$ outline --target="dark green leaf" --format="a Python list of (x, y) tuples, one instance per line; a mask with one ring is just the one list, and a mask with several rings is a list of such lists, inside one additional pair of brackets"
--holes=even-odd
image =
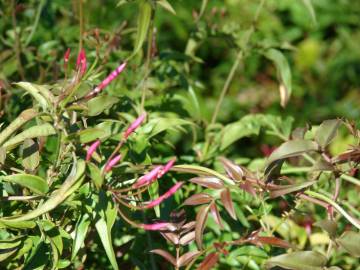
[(318, 128), (315, 135), (315, 140), (323, 149), (328, 145), (331, 143), (331, 142), (335, 137), (338, 129), (342, 121), (338, 119), (333, 119), (335, 120), (327, 120), (322, 123)]

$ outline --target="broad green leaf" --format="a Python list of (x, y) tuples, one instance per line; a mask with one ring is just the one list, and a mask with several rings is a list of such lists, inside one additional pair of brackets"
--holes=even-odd
[(330, 236), (330, 237), (334, 237), (336, 236), (337, 224), (335, 221), (326, 219), (325, 220), (321, 220), (316, 222), (314, 225), (321, 228), (327, 232)]
[(316, 251), (300, 251), (286, 254), (285, 254), (270, 258), (265, 264), (266, 269), (270, 269), (277, 266), (287, 269), (298, 270), (322, 270), (324, 266), (325, 266), (327, 262), (327, 257), (322, 254)]
[(339, 127), (342, 122), (340, 119), (335, 119), (331, 120), (327, 120), (322, 123), (318, 128), (316, 131), (315, 136), (315, 141), (324, 149), (326, 146), (330, 144), (333, 139), (335, 138), (337, 131)]
[(5, 143), (4, 143), (3, 147), (4, 147), (8, 150), (13, 148), (27, 139), (31, 139), (40, 137), (53, 135), (57, 133), (53, 126), (48, 123), (47, 123), (36, 126), (33, 126), (27, 129), (16, 135)]
[(38, 176), (27, 174), (13, 174), (15, 175), (1, 176), (0, 179), (2, 181), (6, 181), (12, 183), (18, 184), (29, 189), (35, 193), (41, 195), (47, 193), (49, 189), (47, 182), (42, 178)]
[(89, 100), (87, 104), (88, 108), (89, 108), (88, 113), (89, 116), (95, 116), (100, 114), (107, 109), (111, 108), (112, 106), (113, 105), (119, 101), (119, 99), (115, 97), (107, 95), (100, 95), (102, 96), (95, 97)]
[(309, 140), (292, 140), (284, 143), (273, 152), (272, 153), (268, 159), (267, 165), (268, 164), (270, 164), (278, 160), (284, 159), (301, 155), (301, 154), (319, 150), (318, 149), (318, 145), (314, 142)]
[(287, 60), (285, 56), (278, 50), (272, 48), (272, 49), (265, 50), (264, 55), (275, 64), (277, 71), (281, 81), (279, 90), (280, 88), (281, 106), (285, 107), (290, 97), (292, 92), (291, 71)]
[(108, 258), (114, 270), (119, 270), (117, 263), (115, 254), (112, 243), (111, 230), (114, 224), (117, 214), (116, 208), (113, 202), (110, 197), (105, 194), (105, 192), (101, 191), (99, 196), (99, 200), (96, 211), (97, 211), (97, 216), (98, 220), (95, 224), (96, 229), (103, 245)]
[(223, 150), (229, 146), (236, 141), (244, 137), (247, 137), (251, 135), (258, 135), (260, 131), (261, 126), (263, 125), (263, 115), (247, 115), (238, 121), (230, 124), (226, 126), (222, 132), (221, 144), (220, 149)]
[(152, 12), (152, 8), (150, 2), (146, 0), (140, 0), (139, 7), (138, 19), (137, 30), (137, 34), (134, 49), (133, 55), (137, 54), (140, 51), (148, 33), (151, 20)]
[(154, 118), (156, 119), (151, 119), (143, 128), (144, 132), (149, 134), (149, 137), (152, 137), (166, 130), (170, 129), (177, 128), (183, 125), (188, 125), (193, 124), (189, 121), (177, 118)]
[(22, 165), (23, 165), (25, 169), (32, 171), (36, 169), (38, 167), (40, 160), (39, 147), (38, 143), (31, 139), (25, 139), (25, 140), (22, 146)]
[(39, 103), (44, 110), (45, 110), (52, 107), (52, 103), (54, 103), (55, 99), (52, 93), (44, 86), (34, 84), (27, 82), (20, 82), (14, 84), (22, 88), (34, 97)]
[(342, 247), (349, 253), (353, 256), (357, 258), (359, 258), (360, 256), (360, 233), (352, 231), (347, 231), (343, 233), (344, 234), (337, 239), (336, 238), (336, 242)]
[(36, 243), (31, 250), (30, 254), (26, 257), (24, 264), (24, 270), (31, 270), (46, 269), (46, 264), (47, 266), (51, 259), (50, 256), (49, 247), (42, 239), (41, 241)]
[(99, 167), (94, 164), (90, 162), (87, 164), (89, 169), (90, 175), (91, 180), (92, 180), (95, 185), (97, 189), (100, 189), (103, 183), (104, 179), (99, 168)]
[(176, 15), (176, 13), (172, 6), (171, 5), (167, 0), (158, 0), (157, 3), (159, 5), (169, 12), (175, 15)]
[(302, 0), (302, 1), (307, 9), (310, 15), (314, 25), (318, 24), (317, 23), (316, 14), (312, 4), (311, 0)]
[(71, 260), (73, 261), (77, 254), (83, 244), (87, 234), (90, 223), (90, 219), (89, 215), (85, 213), (85, 214), (80, 217), (76, 225), (75, 232), (75, 236), (73, 241), (72, 250)]
[(87, 143), (92, 142), (98, 139), (102, 139), (109, 135), (106, 130), (105, 130), (98, 128), (88, 128), (84, 130), (82, 130), (80, 131), (75, 134), (71, 134), (68, 139), (74, 138), (72, 137), (75, 136), (79, 136), (80, 142), (83, 143)]

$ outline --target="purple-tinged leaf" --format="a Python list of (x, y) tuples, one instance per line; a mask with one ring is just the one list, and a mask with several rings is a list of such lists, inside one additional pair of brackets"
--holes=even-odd
[(185, 205), (196, 205), (205, 204), (211, 202), (213, 199), (213, 197), (208, 194), (204, 193), (198, 193), (193, 195), (184, 201), (186, 202), (182, 203)]
[(212, 203), (210, 206), (210, 211), (215, 221), (220, 227), (222, 229), (224, 228), (222, 222), (221, 223), (221, 218), (217, 207), (215, 203)]
[(194, 221), (190, 221), (192, 222), (189, 222), (183, 225), (182, 228), (182, 234), (184, 234), (195, 228), (195, 226), (196, 222)]
[(235, 220), (236, 220), (236, 216), (234, 207), (231, 196), (230, 191), (229, 189), (224, 189), (221, 193), (221, 200), (224, 207), (231, 217)]
[(224, 187), (224, 185), (223, 181), (215, 177), (196, 177), (191, 179), (190, 178), (190, 182), (194, 183), (207, 188), (214, 189), (220, 189)]
[(263, 244), (267, 244), (273, 246), (275, 246), (283, 248), (291, 248), (292, 246), (291, 244), (286, 241), (276, 237), (270, 237), (256, 236), (249, 240), (249, 242), (252, 243), (252, 244), (262, 246)]
[(202, 262), (197, 269), (198, 270), (209, 270), (213, 268), (218, 261), (219, 257), (219, 255), (217, 253), (213, 252), (206, 256), (204, 260)]
[(154, 249), (149, 252), (157, 254), (161, 256), (169, 262), (174, 266), (176, 266), (177, 265), (176, 260), (171, 254), (164, 250), (158, 249)]
[(204, 230), (208, 215), (209, 209), (209, 205), (205, 206), (202, 206), (197, 214), (196, 218), (195, 233), (195, 238), (196, 244), (199, 250), (201, 250), (203, 246), (202, 244), (203, 234)]
[(239, 185), (239, 187), (251, 195), (255, 197), (256, 197), (256, 191), (250, 182), (245, 181), (245, 182)]
[(299, 191), (308, 187), (316, 183), (316, 181), (310, 181), (312, 182), (307, 182), (298, 184), (290, 185), (284, 185), (272, 186), (270, 192), (270, 197), (273, 198), (274, 198), (298, 191)]
[(191, 231), (180, 238), (179, 243), (180, 245), (184, 246), (188, 244), (194, 240), (195, 238), (195, 231)]
[(190, 251), (184, 254), (179, 258), (177, 262), (177, 266), (180, 267), (187, 265), (193, 258), (199, 254), (201, 253), (198, 251)]
[(161, 235), (167, 240), (175, 245), (177, 245), (179, 242), (179, 238), (177, 234), (170, 232), (161, 232)]
[(219, 158), (224, 167), (225, 170), (229, 177), (233, 179), (234, 180), (240, 181), (243, 180), (244, 174), (244, 172), (241, 167), (238, 166), (231, 161), (225, 158), (225, 157), (221, 157)]

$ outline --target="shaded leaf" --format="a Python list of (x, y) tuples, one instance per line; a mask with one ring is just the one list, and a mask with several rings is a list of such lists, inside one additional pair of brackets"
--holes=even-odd
[(176, 233), (168, 232), (160, 232), (162, 236), (170, 242), (174, 244), (175, 245), (179, 243), (179, 239), (177, 234)]
[(208, 254), (202, 262), (197, 269), (198, 270), (208, 270), (212, 269), (213, 265), (214, 267), (217, 262), (218, 262), (219, 256), (217, 253), (213, 252), (213, 253)]
[(83, 214), (79, 219), (76, 225), (75, 232), (75, 236), (73, 242), (72, 248), (71, 261), (72, 259), (73, 261), (84, 242), (90, 223), (90, 218), (88, 214)]
[(221, 193), (221, 200), (224, 207), (231, 217), (235, 220), (236, 220), (236, 216), (234, 207), (231, 196), (230, 190), (227, 188), (228, 189), (224, 189)]
[(337, 239), (336, 242), (341, 246), (349, 253), (353, 256), (359, 258), (360, 256), (360, 233), (359, 233), (352, 231), (345, 231), (342, 236)]
[(214, 189), (220, 189), (224, 187), (224, 185), (223, 181), (215, 177), (196, 177), (191, 179), (190, 178), (190, 182), (194, 183), (207, 188)]
[(39, 146), (37, 142), (36, 142), (31, 139), (25, 139), (25, 140), (22, 146), (22, 164), (24, 168), (31, 171), (35, 170), (38, 166), (40, 161)]
[(302, 1), (307, 9), (310, 15), (313, 22), (313, 24), (317, 24), (316, 15), (315, 11), (312, 4), (311, 0), (302, 0)]
[(331, 143), (331, 142), (335, 137), (338, 129), (342, 121), (338, 119), (334, 119), (332, 120), (327, 120), (322, 123), (318, 128), (316, 131), (315, 137), (315, 141), (324, 149), (325, 147)]
[(217, 207), (215, 203), (215, 202), (210, 205), (210, 211), (215, 221), (220, 227), (222, 230), (223, 228), (223, 224), (222, 224), (220, 215)]
[(186, 234), (181, 237), (179, 243), (184, 246), (188, 244), (194, 240), (195, 238), (195, 231), (192, 231)]
[(171, 254), (164, 250), (159, 249), (155, 249), (150, 251), (150, 252), (157, 254), (163, 257), (164, 258), (174, 266), (176, 266), (177, 265), (176, 260)]
[(219, 159), (223, 165), (226, 172), (229, 176), (231, 178), (234, 180), (238, 180), (239, 181), (243, 180), (244, 174), (244, 172), (241, 167), (238, 166), (231, 161), (223, 157), (220, 157)]
[(49, 188), (47, 182), (42, 178), (41, 177), (28, 174), (13, 174), (15, 175), (2, 176), (1, 175), (0, 180), (9, 182), (21, 185), (22, 186), (27, 188), (37, 194), (42, 194), (40, 195), (47, 193)]
[(325, 266), (327, 262), (327, 258), (322, 254), (316, 251), (300, 251), (286, 254), (285, 254), (270, 258), (265, 264), (266, 270), (276, 266), (281, 267), (286, 269), (299, 270), (322, 270), (324, 266)]
[(204, 193), (198, 193), (193, 195), (184, 201), (186, 202), (182, 203), (185, 205), (194, 205), (205, 204), (211, 202), (213, 199), (213, 197), (208, 194)]
[(177, 262), (177, 266), (180, 267), (187, 265), (194, 257), (200, 254), (200, 251), (190, 251), (184, 254), (179, 258)]
[(102, 95), (93, 98), (88, 101), (87, 105), (89, 110), (88, 111), (88, 115), (91, 116), (95, 116), (100, 114), (107, 109), (111, 108), (112, 106), (113, 105), (119, 101), (119, 99), (115, 97), (107, 95)]
[(100, 189), (103, 183), (104, 179), (99, 168), (99, 167), (94, 164), (90, 162), (88, 163), (87, 164), (89, 169), (90, 175), (91, 180), (92, 180), (95, 185), (97, 189)]
[(321, 228), (327, 232), (330, 236), (330, 237), (334, 237), (336, 236), (337, 224), (335, 221), (327, 219), (323, 220), (321, 220), (314, 223), (314, 225)]
[(133, 53), (134, 55), (138, 53), (142, 47), (143, 44), (146, 38), (147, 34), (148, 33), (151, 19), (152, 9), (151, 5), (149, 2), (145, 0), (141, 0), (139, 3), (139, 9), (137, 27), (137, 34)]
[(270, 192), (270, 196), (271, 198), (275, 198), (287, 194), (301, 190), (310, 186), (316, 183), (316, 181), (309, 181), (311, 182), (306, 182), (298, 184), (290, 185), (272, 186)]
[(207, 206), (202, 206), (198, 212), (196, 217), (195, 232), (195, 238), (196, 244), (199, 250), (201, 250), (203, 245), (202, 244), (203, 234), (206, 222), (208, 215), (209, 209), (209, 205)]

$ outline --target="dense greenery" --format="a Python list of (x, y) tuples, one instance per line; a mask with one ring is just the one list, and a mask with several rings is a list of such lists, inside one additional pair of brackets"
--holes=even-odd
[(360, 2), (347, 0), (201, 0), (124, 0), (118, 1), (0, 0), (0, 269), (242, 269), (292, 269), (297, 270), (360, 269), (360, 205), (359, 190), (360, 132), (357, 128), (360, 115)]

